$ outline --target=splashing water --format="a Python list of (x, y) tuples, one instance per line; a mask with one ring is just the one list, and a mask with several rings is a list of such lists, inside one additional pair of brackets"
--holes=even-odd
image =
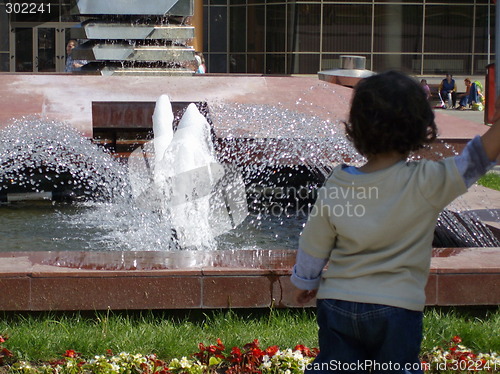
[(96, 200), (107, 200), (126, 193), (123, 182), (125, 171), (111, 156), (91, 144), (90, 140), (84, 137), (74, 129), (60, 122), (50, 121), (35, 117), (30, 117), (17, 120), (0, 132), (0, 195), (5, 202), (10, 194), (25, 192), (40, 193), (51, 191), (60, 197), (71, 199), (78, 195), (87, 195)]
[[(134, 152), (127, 165), (120, 162), (67, 125), (34, 117), (19, 119), (0, 133), (0, 196), (6, 201), (11, 194), (28, 191), (38, 193), (49, 191), (63, 200), (72, 200), (74, 204), (48, 203), (19, 203), (0, 206), (0, 224), (5, 250), (175, 250), (180, 248), (223, 249), (295, 248), (317, 188), (335, 165), (341, 162), (360, 163), (363, 159), (346, 140), (340, 123), (328, 121), (278, 106), (213, 104), (210, 108), (208, 120), (217, 123), (219, 143), (212, 144), (212, 136), (205, 120), (192, 108), (187, 110), (185, 123), (173, 133), (169, 111), (159, 110), (154, 121), (155, 139)], [(479, 227), (480, 232), (458, 229), (456, 216), (446, 215), (439, 220), (447, 229), (472, 239), (478, 238), (474, 246), (487, 246), (490, 234)], [(228, 201), (237, 202), (243, 191), (235, 187), (234, 180), (241, 186), (241, 177), (249, 213), (246, 218), (239, 216), (234, 223), (227, 211), (238, 211), (238, 206), (228, 206)]]

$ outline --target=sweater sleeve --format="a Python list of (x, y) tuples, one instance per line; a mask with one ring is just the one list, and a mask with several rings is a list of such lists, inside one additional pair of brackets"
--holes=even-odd
[(326, 188), (325, 186), (318, 190), (318, 198), (309, 216), (308, 220), (300, 237), (299, 242), (299, 248), (311, 256), (322, 259), (328, 259), (336, 241), (336, 230), (330, 219), (331, 207), (327, 198)]
[(291, 281), (297, 288), (305, 290), (313, 290), (318, 288), (320, 283), (322, 270), (328, 261), (327, 259), (320, 259), (309, 255), (299, 248), (296, 259), (296, 263), (293, 268), (292, 272)]
[(489, 160), (484, 149), (480, 136), (477, 136), (468, 142), (461, 154), (455, 157), (455, 162), (460, 173), (467, 187), (469, 187), (474, 184), (477, 180), (497, 163)]

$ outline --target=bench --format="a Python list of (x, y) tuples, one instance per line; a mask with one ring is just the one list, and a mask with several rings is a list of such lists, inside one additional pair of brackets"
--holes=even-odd
[[(439, 95), (439, 83), (429, 83), (428, 85), (430, 89), (431, 95), (430, 99), (428, 100), (432, 103), (430, 104), (434, 107), (437, 107), (441, 105), (441, 101)], [(456, 94), (457, 102), (457, 106), (460, 99), (465, 93), (466, 92), (457, 92)], [(443, 98), (444, 102), (445, 101), (447, 99)]]

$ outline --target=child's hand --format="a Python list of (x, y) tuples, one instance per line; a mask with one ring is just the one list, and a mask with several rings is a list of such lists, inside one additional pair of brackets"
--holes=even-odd
[(300, 304), (305, 304), (309, 302), (316, 297), (316, 295), (318, 290), (316, 289), (314, 290), (298, 290), (298, 291), (296, 295), (296, 301)]

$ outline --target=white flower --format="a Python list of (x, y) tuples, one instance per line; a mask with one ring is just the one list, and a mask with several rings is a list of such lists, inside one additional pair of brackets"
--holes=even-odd
[(120, 366), (116, 364), (111, 364), (111, 368), (114, 372), (119, 373), (120, 371)]
[(179, 362), (182, 368), (191, 368), (192, 364), (187, 358), (188, 357), (183, 356)]
[(262, 367), (266, 369), (268, 369), (272, 367), (272, 362), (270, 361), (266, 361), (262, 363)]
[(303, 359), (303, 356), (300, 350), (297, 350), (293, 352), (293, 358), (297, 359), (298, 360)]

